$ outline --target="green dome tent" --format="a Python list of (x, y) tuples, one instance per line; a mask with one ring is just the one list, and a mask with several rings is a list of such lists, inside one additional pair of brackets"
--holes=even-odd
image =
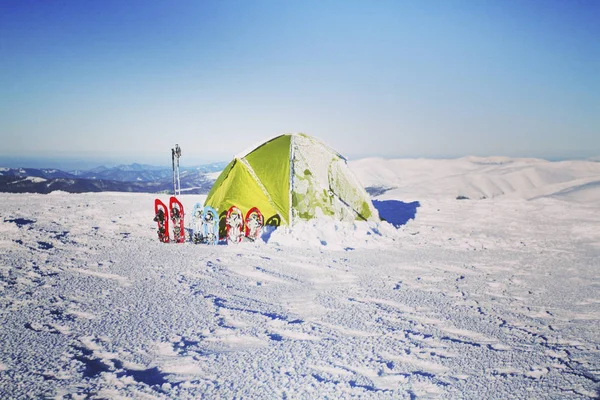
[(226, 167), (217, 179), (207, 197), (205, 204), (214, 208), (219, 212), (222, 222), (226, 211), (235, 204), (244, 214), (253, 207), (259, 207), (268, 225), (292, 225), (300, 220), (309, 220), (317, 217), (326, 216), (345, 221), (379, 221), (378, 213), (371, 201), (369, 196), (348, 167), (345, 158), (316, 139), (304, 134), (283, 134), (263, 143), (250, 152), (234, 158)]

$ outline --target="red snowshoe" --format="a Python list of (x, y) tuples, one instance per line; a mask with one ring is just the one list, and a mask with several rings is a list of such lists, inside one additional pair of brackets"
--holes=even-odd
[(160, 242), (169, 243), (169, 226), (167, 206), (159, 199), (155, 199), (155, 216), (154, 220), (158, 225), (158, 229), (157, 231)]
[(171, 220), (173, 223), (173, 240), (177, 243), (183, 243), (185, 240), (184, 215), (184, 209), (182, 204), (176, 197), (172, 196), (170, 199), (170, 203), (169, 206), (171, 214)]
[(264, 219), (262, 214), (257, 207), (251, 208), (246, 215), (245, 222), (245, 236), (254, 241), (260, 238), (262, 233), (262, 228), (264, 224)]
[(226, 217), (226, 221), (227, 243), (237, 243), (241, 242), (244, 236), (244, 221), (242, 212), (235, 206), (231, 206), (227, 212)]

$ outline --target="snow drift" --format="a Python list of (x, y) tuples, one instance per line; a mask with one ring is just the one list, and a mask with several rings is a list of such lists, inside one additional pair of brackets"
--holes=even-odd
[[(598, 268), (600, 224), (596, 166), (579, 162), (549, 163), (538, 160), (461, 160), (361, 160), (351, 164), (366, 186), (392, 187), (373, 202), (388, 223), (333, 225), (311, 220), (291, 233), (279, 229), (263, 242), (228, 246), (158, 243), (152, 212), (153, 195), (113, 193), (0, 194), (0, 318), (0, 398), (281, 398), (450, 399), (561, 398), (584, 399), (600, 396), (600, 306)], [(181, 200), (188, 209), (204, 196), (184, 195)], [(472, 200), (455, 200), (459, 194)]]
[[(600, 163), (589, 161), (571, 161), (553, 162), (537, 159), (515, 159), (503, 157), (466, 157), (459, 159), (446, 160), (406, 159), (387, 160), (383, 159), (367, 159), (351, 162), (350, 166), (361, 181), (365, 187), (382, 187), (387, 193), (385, 198), (400, 198), (406, 200), (418, 200), (425, 197), (444, 198), (466, 197), (470, 199), (498, 198), (497, 197), (527, 199), (544, 197), (561, 196), (568, 192), (571, 200), (582, 202), (600, 200)], [(585, 191), (585, 195), (577, 196), (576, 191)]]

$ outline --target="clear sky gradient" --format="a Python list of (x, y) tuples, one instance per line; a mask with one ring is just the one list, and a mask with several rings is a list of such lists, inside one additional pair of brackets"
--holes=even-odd
[(170, 148), (179, 143), (183, 149), (182, 163), (226, 160), (260, 140), (284, 132), (303, 132), (316, 136), (349, 157), (458, 157), (468, 155), (494, 155), (575, 158), (600, 155), (600, 1), (454, 0), (426, 1), (297, 1), (261, 0), (170, 1), (0, 0), (0, 156), (25, 157), (71, 157), (170, 164)]

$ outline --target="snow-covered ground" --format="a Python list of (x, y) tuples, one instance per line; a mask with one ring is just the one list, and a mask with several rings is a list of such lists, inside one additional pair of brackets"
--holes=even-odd
[[(600, 396), (600, 163), (588, 162), (550, 163), (540, 160), (482, 159), (469, 158), (457, 160), (362, 160), (350, 163), (365, 186), (388, 188), (375, 202), (386, 222), (379, 226), (307, 224), (288, 234), (281, 230), (271, 235), (267, 243), (215, 246), (158, 243), (152, 212), (155, 195), (114, 193), (84, 194), (0, 194), (0, 398), (271, 398), (304, 399), (329, 398), (467, 398), (471, 399), (542, 398), (594, 398)], [(182, 195), (187, 210), (204, 196)]]
[(356, 173), (366, 186), (379, 186), (391, 189), (394, 198), (419, 200), (423, 198), (434, 198), (439, 199), (462, 196), (472, 199), (487, 199), (500, 197), (518, 199), (534, 199), (544, 197), (565, 197), (578, 202), (597, 202), (600, 197), (600, 163), (589, 161), (569, 161), (553, 162), (537, 159), (514, 159), (503, 157), (466, 157), (461, 159), (441, 160), (419, 159), (398, 159), (394, 160), (374, 159), (366, 159), (355, 161), (351, 165)]

